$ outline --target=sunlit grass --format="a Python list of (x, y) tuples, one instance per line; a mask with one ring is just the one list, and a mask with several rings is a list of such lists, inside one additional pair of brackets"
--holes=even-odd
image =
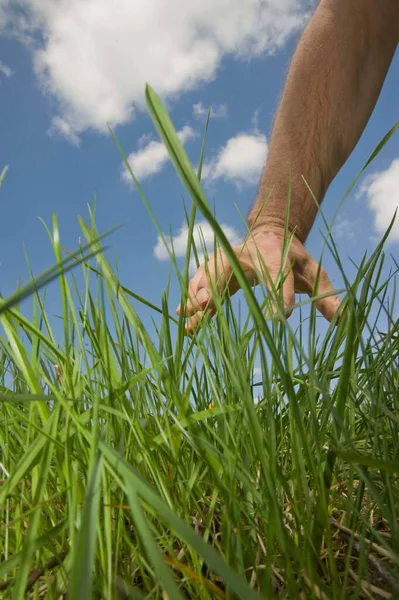
[[(315, 308), (294, 332), (279, 306), (274, 317), (249, 286), (228, 243), (214, 217), (199, 182), (204, 146), (198, 174), (194, 172), (158, 98), (149, 87), (146, 95), (155, 124), (192, 199), (185, 266), (181, 273), (172, 255), (185, 303), (196, 210), (201, 210), (233, 264), (235, 275), (242, 285), (248, 316), (241, 322), (228, 299), (213, 321), (207, 321), (194, 337), (184, 335), (184, 320), (173, 316), (167, 289), (156, 307), (122, 285), (106, 257), (93, 215), (79, 223), (87, 245), (64, 253), (55, 216), (49, 233), (55, 253), (56, 266), (8, 299), (1, 300), (0, 401), (0, 552), (0, 597), (20, 599), (27, 589), (32, 598), (171, 598), (330, 598), (391, 597), (399, 593), (399, 421), (398, 322), (394, 313), (395, 269), (386, 281), (383, 276), (383, 240), (372, 255), (363, 259), (354, 282), (348, 282), (333, 240), (327, 235), (326, 246), (335, 258), (345, 283), (343, 315), (319, 338)], [(55, 278), (60, 285), (63, 338), (57, 339), (45, 309), (44, 286)], [(140, 302), (153, 312), (157, 334), (148, 333), (139, 315)], [(22, 297), (32, 297), (33, 317), (30, 321), (18, 309)], [(82, 287), (72, 267), (82, 270)], [(253, 376), (255, 366), (261, 371), (255, 386)]]

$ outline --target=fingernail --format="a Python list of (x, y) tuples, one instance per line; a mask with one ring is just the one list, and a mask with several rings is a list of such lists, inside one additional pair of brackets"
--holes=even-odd
[(179, 316), (180, 315), (181, 305), (179, 304), (176, 310), (176, 312)]
[(198, 292), (196, 296), (196, 298), (197, 302), (201, 304), (204, 303), (208, 302), (209, 298), (209, 293), (205, 288), (201, 288)]

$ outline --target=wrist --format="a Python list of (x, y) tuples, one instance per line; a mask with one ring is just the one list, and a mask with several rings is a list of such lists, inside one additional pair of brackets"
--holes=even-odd
[(243, 241), (243, 244), (252, 246), (254, 244), (258, 247), (262, 248), (264, 244), (269, 245), (272, 239), (280, 245), (284, 243), (285, 233), (285, 228), (284, 224), (277, 223), (269, 223), (257, 224), (253, 227), (249, 229)]
[(281, 218), (273, 215), (261, 215), (260, 219), (255, 220), (250, 217), (248, 219), (249, 230), (247, 236), (249, 238), (254, 238), (262, 236), (266, 234), (275, 234), (280, 237), (284, 236), (286, 231), (288, 235), (294, 234), (296, 238), (300, 240), (301, 243), (304, 243), (307, 236), (302, 231), (297, 225), (289, 221), (287, 222), (285, 218)]

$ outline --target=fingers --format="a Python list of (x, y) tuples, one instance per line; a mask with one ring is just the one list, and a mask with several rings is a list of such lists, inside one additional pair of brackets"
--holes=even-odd
[(315, 302), (316, 307), (325, 318), (329, 321), (331, 321), (336, 313), (340, 305), (340, 301), (338, 297), (334, 292), (334, 289), (324, 268), (319, 266), (317, 262), (312, 259), (311, 258), (306, 268), (306, 278), (309, 284), (310, 289), (306, 290), (310, 297), (328, 294), (333, 294), (327, 297), (319, 299)]
[[(315, 261), (298, 240), (294, 240), (288, 254), (287, 262), (283, 270), (283, 280), (280, 285), (279, 279), (282, 274), (282, 265), (283, 243), (274, 234), (270, 236), (265, 234), (259, 245), (251, 246), (250, 241), (239, 247), (233, 248), (248, 282), (254, 286), (261, 278), (265, 281), (272, 298), (272, 311), (277, 314), (281, 301), (287, 318), (291, 315), (292, 307), (295, 303), (295, 292), (306, 293), (311, 297), (325, 295), (326, 297), (315, 300), (316, 307), (327, 320), (331, 321), (339, 308), (340, 300), (336, 294), (325, 270)], [(239, 284), (223, 251), (219, 250), (210, 256), (208, 263), (201, 265), (189, 284), (187, 305), (177, 308), (177, 314), (188, 319), (187, 330), (192, 333), (198, 328), (205, 313), (211, 317), (216, 311), (215, 301), (227, 288), (231, 296), (239, 289)]]
[[(214, 297), (228, 287), (231, 296), (240, 288), (238, 282), (232, 274), (232, 269), (224, 253), (219, 251), (217, 255), (212, 255), (207, 265), (201, 265), (197, 272), (189, 284), (188, 299), (185, 307), (178, 307), (177, 315), (188, 318), (187, 325), (187, 331), (192, 332), (198, 328), (205, 312), (210, 316), (214, 315), (216, 311)], [(274, 248), (269, 258), (267, 267), (260, 268), (259, 261), (256, 266), (252, 256), (241, 257), (241, 250), (236, 247), (236, 251), (248, 280), (252, 283), (258, 280), (258, 275), (265, 279), (269, 290), (278, 303), (279, 290), (275, 290), (281, 271), (281, 248)], [(295, 301), (294, 280), (294, 275), (288, 264), (285, 269), (282, 287), (282, 297), (284, 309), (292, 307)], [(286, 310), (286, 318), (291, 315), (292, 310)], [(277, 313), (277, 307), (275, 302), (272, 311)], [(267, 274), (263, 273), (265, 268), (267, 269)]]
[[(194, 331), (198, 326), (205, 310), (211, 317), (215, 312), (215, 306), (214, 295), (224, 290), (230, 281), (232, 270), (225, 255), (221, 250), (216, 253), (212, 254), (207, 264), (201, 265), (189, 284), (188, 297), (187, 303), (185, 307), (179, 306), (176, 312), (179, 316), (186, 317), (191, 317), (187, 324), (188, 331)], [(234, 293), (238, 288), (233, 290), (230, 284), (229, 289), (230, 293)]]
[(206, 286), (206, 280), (204, 283), (204, 277), (206, 274), (204, 265), (201, 265), (192, 279), (189, 284), (187, 304), (183, 307), (179, 305), (176, 312), (179, 316), (186, 317), (193, 315), (196, 312), (205, 308), (209, 299), (209, 287)]
[[(281, 299), (283, 303), (286, 319), (292, 314), (292, 307), (295, 302), (294, 275), (290, 265), (287, 264), (284, 269), (284, 280), (282, 286), (282, 295)], [(268, 269), (268, 276), (265, 277), (266, 284), (274, 301), (272, 305), (272, 311), (275, 315), (277, 311), (276, 301), (278, 303), (280, 291), (277, 287), (279, 277), (281, 274), (281, 261), (272, 261)]]
[[(186, 328), (187, 332), (192, 333), (193, 333), (197, 330), (200, 325), (205, 313), (205, 311), (198, 310), (193, 316), (189, 317), (186, 324)], [(211, 317), (212, 315), (214, 313), (211, 313)]]

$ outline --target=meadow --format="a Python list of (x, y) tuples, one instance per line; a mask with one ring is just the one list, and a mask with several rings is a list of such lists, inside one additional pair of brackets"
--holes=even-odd
[[(220, 307), (214, 319), (206, 319), (195, 335), (185, 335), (185, 319), (175, 317), (168, 286), (156, 307), (122, 285), (104, 250), (115, 231), (98, 234), (94, 211), (79, 220), (83, 241), (78, 249), (63, 250), (56, 215), (48, 232), (54, 251), (54, 266), (0, 302), (0, 598), (97, 599), (294, 599), (399, 598), (399, 322), (395, 316), (396, 261), (383, 251), (389, 230), (370, 256), (365, 255), (352, 282), (348, 280), (328, 223), (323, 250), (332, 254), (344, 280), (342, 312), (320, 336), (314, 303), (304, 298), (294, 311), (309, 312), (294, 331), (279, 302), (279, 289), (253, 294), (199, 184), (206, 132), (198, 169), (195, 173), (157, 94), (148, 86), (145, 93), (152, 118), (193, 203), (186, 213), (189, 236), (184, 270), (180, 270), (171, 251), (171, 263), (180, 284), (183, 306), (187, 299), (189, 257), (204, 249), (193, 247), (193, 228), (198, 210), (213, 228), (217, 242), (224, 249), (241, 284), (247, 317), (238, 316), (229, 298), (216, 299)], [(44, 302), (48, 285), (60, 285), (63, 338), (56, 337)], [(155, 335), (148, 332), (140, 318), (140, 305), (154, 312)], [(20, 309), (21, 300), (32, 302), (32, 318), (27, 318)], [(366, 169), (398, 126), (394, 127), (370, 156)], [(157, 226), (150, 206), (137, 181), (138, 190)], [(387, 261), (393, 263), (388, 277), (384, 276)]]

